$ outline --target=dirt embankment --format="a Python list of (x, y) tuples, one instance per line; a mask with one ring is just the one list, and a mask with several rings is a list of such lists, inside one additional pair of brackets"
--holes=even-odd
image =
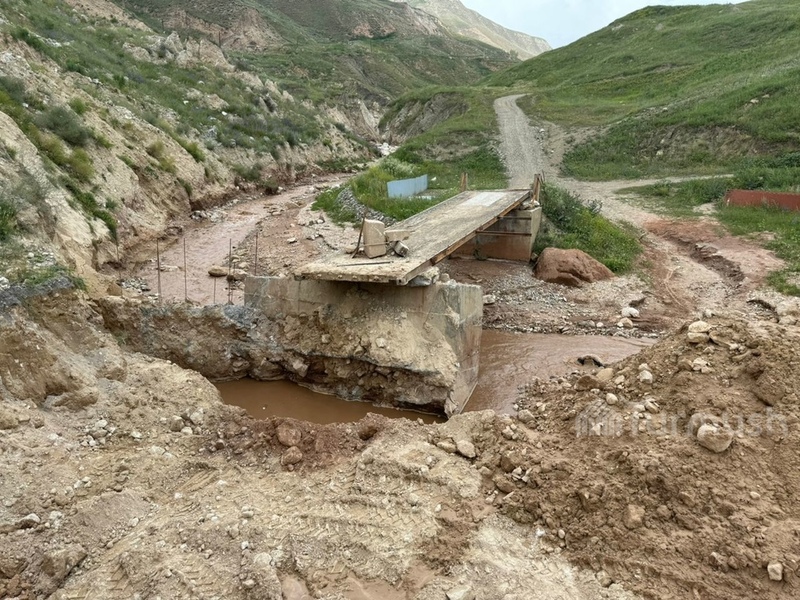
[(6, 311), (0, 321), (0, 440), (0, 546), (0, 596), (12, 598), (118, 598), (134, 596), (441, 600), (465, 591), (481, 598), (527, 599), (568, 598), (729, 598), (736, 597), (787, 598), (796, 596), (798, 479), (795, 475), (800, 435), (798, 329), (768, 320), (748, 324), (725, 318), (674, 333), (639, 356), (578, 379), (531, 383), (520, 397), (518, 418), (480, 411), (428, 426), (371, 416), (357, 424), (323, 426), (278, 419), (255, 421), (241, 410), (222, 405), (217, 392), (202, 376), (165, 361), (125, 351), (103, 329), (98, 311), (70, 291), (57, 291)]

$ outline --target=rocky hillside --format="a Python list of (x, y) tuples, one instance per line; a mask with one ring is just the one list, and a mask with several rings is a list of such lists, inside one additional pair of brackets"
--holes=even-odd
[(384, 0), (340, 0), (336, 2), (319, 2), (312, 0), (260, 0), (256, 2), (188, 2), (184, 0), (119, 0), (115, 3), (156, 29), (174, 30), (183, 35), (200, 36), (215, 43), (236, 60), (237, 64), (257, 73), (269, 73), (270, 78), (297, 97), (310, 100), (315, 104), (342, 105), (360, 99), (382, 106), (409, 90), (432, 84), (476, 83), (483, 76), (517, 62), (513, 56), (493, 46), (454, 35), (430, 14), (405, 4)]
[(488, 19), (477, 12), (466, 7), (458, 0), (404, 0), (410, 5), (421, 9), (433, 15), (450, 31), (456, 34), (481, 41), (515, 54), (522, 60), (531, 58), (551, 49), (549, 43), (544, 39), (520, 32), (508, 29)]
[(402, 92), (432, 83), (476, 80), (497, 67), (513, 64), (512, 56), (483, 44), (454, 38), (428, 13), (384, 0), (354, 0), (338, 3), (266, 1), (256, 6), (199, 2), (180, 8), (180, 3), (132, 0), (116, 4), (106, 0), (12, 1), (0, 7), (0, 229), (0, 262), (5, 280), (33, 282), (67, 269), (91, 283), (95, 273), (134, 257), (138, 249), (166, 231), (176, 217), (222, 202), (242, 188), (258, 188), (263, 192), (321, 170), (340, 170), (363, 164), (374, 156), (378, 121), (387, 103)]

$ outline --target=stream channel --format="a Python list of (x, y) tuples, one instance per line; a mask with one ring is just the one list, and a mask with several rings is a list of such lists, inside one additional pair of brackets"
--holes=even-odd
[[(487, 329), (482, 332), (479, 382), (464, 411), (474, 411), (490, 409), (502, 414), (513, 414), (519, 386), (536, 377), (543, 379), (566, 375), (575, 371), (591, 371), (594, 367), (581, 367), (577, 358), (589, 354), (596, 355), (606, 363), (612, 363), (631, 355), (652, 344), (653, 340), (630, 339), (605, 336), (569, 336), (554, 334), (524, 334)], [(323, 424), (339, 422), (356, 422), (370, 412), (392, 417), (403, 417), (415, 420), (420, 418), (427, 423), (444, 420), (439, 416), (376, 406), (366, 402), (354, 402), (318, 393), (288, 381), (266, 382), (245, 379), (216, 384), (226, 403), (243, 407), (254, 417), (265, 418), (276, 416), (287, 417)]]

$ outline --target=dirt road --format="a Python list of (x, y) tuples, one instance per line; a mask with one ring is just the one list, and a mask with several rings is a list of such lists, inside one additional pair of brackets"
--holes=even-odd
[[(614, 221), (630, 223), (642, 232), (651, 297), (645, 312), (658, 323), (666, 323), (708, 310), (734, 307), (746, 314), (749, 309), (746, 302), (749, 293), (760, 286), (769, 271), (780, 268), (782, 263), (773, 253), (745, 240), (725, 234), (711, 215), (701, 216), (697, 220), (677, 222), (649, 211), (643, 207), (636, 194), (618, 192), (624, 188), (653, 184), (659, 181), (679, 181), (686, 178), (672, 178), (595, 182), (579, 181), (559, 176), (559, 164), (563, 156), (565, 134), (557, 125), (544, 122), (534, 126), (517, 104), (521, 94), (498, 99), (495, 104), (501, 135), (501, 153), (505, 159), (511, 185), (528, 186), (537, 173), (544, 174), (547, 181), (565, 188), (585, 201), (593, 201), (601, 205), (603, 215)], [(633, 287), (643, 282), (637, 277), (631, 283)], [(618, 279), (625, 281), (633, 277), (629, 275)]]

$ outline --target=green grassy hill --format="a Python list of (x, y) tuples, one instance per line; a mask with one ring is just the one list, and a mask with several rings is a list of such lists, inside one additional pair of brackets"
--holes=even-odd
[(583, 39), (489, 77), (484, 84), (531, 93), (524, 106), (528, 114), (569, 126), (596, 126), (606, 128), (602, 135), (573, 149), (565, 158), (565, 172), (578, 177), (605, 178), (684, 172), (712, 172), (734, 168), (744, 156), (777, 155), (800, 150), (800, 59), (800, 13), (794, 0), (754, 0), (743, 4), (675, 7), (649, 7), (636, 12)]

